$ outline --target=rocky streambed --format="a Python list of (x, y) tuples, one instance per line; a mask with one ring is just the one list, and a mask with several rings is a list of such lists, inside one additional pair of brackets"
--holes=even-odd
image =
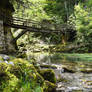
[(68, 64), (66, 65), (62, 64), (64, 65), (58, 65), (52, 64), (54, 65), (44, 64), (46, 63), (41, 64), (41, 67), (44, 68), (49, 68), (54, 70), (55, 72), (55, 73), (57, 80), (57, 84), (56, 82), (57, 86), (57, 90), (56, 88), (57, 92), (92, 92), (92, 70), (91, 66), (89, 69), (88, 66), (84, 65), (78, 66), (77, 65), (75, 66), (73, 65), (72, 67), (73, 61), (72, 64), (71, 62), (69, 66)]
[[(57, 80), (57, 84), (56, 82), (57, 87), (57, 89), (56, 87), (57, 92), (92, 92), (92, 64), (91, 60), (89, 61), (81, 60), (79, 57), (78, 60), (76, 56), (72, 57), (74, 58), (71, 57), (67, 59), (67, 57), (62, 56), (64, 57), (62, 57), (58, 55), (56, 55), (56, 58), (54, 54), (53, 58), (51, 54), (50, 56), (48, 55), (44, 56), (42, 53), (38, 58), (40, 58), (36, 60), (40, 60), (37, 62), (39, 63), (41, 68), (44, 69), (44, 68), (53, 69), (55, 73)], [(85, 59), (85, 57), (82, 58)]]

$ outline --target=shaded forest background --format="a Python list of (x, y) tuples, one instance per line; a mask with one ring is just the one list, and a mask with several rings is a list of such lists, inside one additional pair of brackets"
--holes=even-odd
[[(15, 0), (11, 0), (9, 1), (13, 3), (15, 10), (13, 16), (22, 17), (26, 19), (37, 21), (35, 22), (42, 24), (46, 24), (48, 28), (49, 23), (50, 24), (55, 24), (57, 30), (62, 29), (63, 26), (65, 29), (66, 30), (70, 28), (71, 32), (72, 33), (67, 34), (65, 38), (64, 39), (65, 42), (62, 41), (62, 34), (57, 33), (59, 34), (51, 33), (53, 34), (39, 33), (30, 33), (28, 32), (18, 40), (18, 45), (23, 44), (32, 44), (34, 42), (35, 44), (38, 39), (42, 40), (47, 43), (50, 44), (62, 44), (60, 45), (67, 44), (71, 44), (75, 45), (75, 44), (79, 46), (79, 47), (84, 46), (81, 48), (76, 49), (79, 51), (81, 50), (85, 52), (90, 52), (92, 47), (91, 48), (92, 40), (92, 6), (92, 1), (90, 0), (19, 0), (13, 1)], [(13, 31), (14, 33), (15, 31), (14, 36), (18, 35), (19, 31), (16, 29), (14, 29)], [(35, 40), (35, 41), (32, 40), (36, 39)], [(71, 29), (72, 27), (72, 31)]]

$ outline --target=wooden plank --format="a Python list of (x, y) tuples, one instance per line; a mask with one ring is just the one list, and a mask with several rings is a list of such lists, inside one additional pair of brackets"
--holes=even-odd
[[(21, 29), (30, 30), (32, 32), (45, 32), (49, 33), (51, 32), (58, 33), (63, 31), (56, 30), (58, 31), (54, 30), (48, 29), (43, 28), (45, 29), (40, 28), (32, 27), (20, 25), (14, 24), (5, 24), (4, 22), (4, 25), (9, 26), (15, 28)], [(33, 30), (35, 31), (32, 31)]]

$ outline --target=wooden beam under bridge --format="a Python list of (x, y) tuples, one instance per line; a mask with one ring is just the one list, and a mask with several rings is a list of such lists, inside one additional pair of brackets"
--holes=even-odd
[(19, 35), (15, 37), (13, 41), (16, 41), (23, 35), (27, 32), (34, 32), (47, 33), (61, 33), (63, 31), (59, 31), (48, 29), (43, 28), (45, 29), (42, 28), (30, 27), (14, 24), (6, 24), (4, 23), (5, 26), (8, 26), (14, 28), (20, 29), (24, 29), (21, 33), (17, 34)]

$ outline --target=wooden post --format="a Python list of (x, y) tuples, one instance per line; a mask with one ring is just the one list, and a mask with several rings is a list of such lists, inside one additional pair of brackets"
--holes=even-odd
[(62, 38), (61, 39), (63, 44), (65, 45), (66, 43), (66, 38), (65, 34), (62, 34)]

